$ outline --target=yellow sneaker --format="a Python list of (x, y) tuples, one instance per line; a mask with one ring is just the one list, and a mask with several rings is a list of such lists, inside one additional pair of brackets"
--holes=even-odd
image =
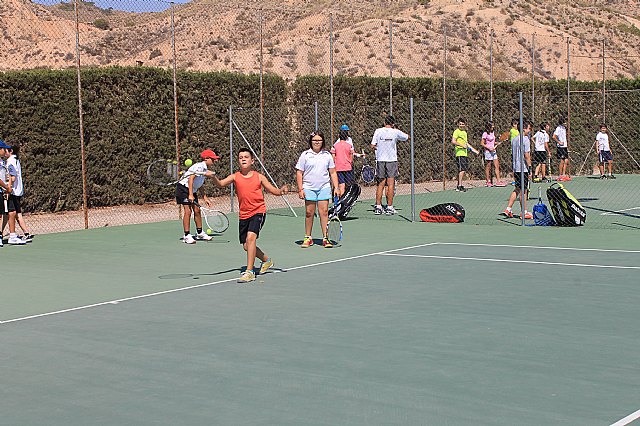
[(274, 263), (271, 258), (268, 258), (266, 261), (262, 262), (261, 267), (259, 273), (261, 275), (263, 274), (274, 265)]
[(239, 283), (247, 283), (255, 280), (256, 278), (255, 273), (251, 270), (246, 270), (246, 271), (242, 273), (240, 277), (237, 281)]
[(309, 236), (305, 236), (305, 237), (301, 245), (301, 248), (307, 248), (313, 245), (313, 239)]

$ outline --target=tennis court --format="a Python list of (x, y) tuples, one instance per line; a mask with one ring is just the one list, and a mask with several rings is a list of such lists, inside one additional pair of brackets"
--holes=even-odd
[(250, 285), (235, 284), (245, 256), (236, 239), (237, 218), (231, 216), (232, 228), (213, 242), (186, 246), (177, 240), (178, 221), (38, 236), (38, 244), (3, 249), (3, 260), (12, 266), (11, 280), (2, 280), (0, 335), (4, 386), (0, 406), (4, 424), (272, 424), (276, 425), (325, 424), (442, 424), (525, 425), (558, 424), (593, 425), (628, 424), (640, 415), (637, 352), (640, 252), (635, 233), (611, 230), (500, 227), (466, 224), (426, 224), (397, 221), (347, 220), (343, 245), (330, 250), (315, 246), (303, 251), (298, 246), (304, 220), (271, 213), (258, 244), (275, 260), (276, 267)]

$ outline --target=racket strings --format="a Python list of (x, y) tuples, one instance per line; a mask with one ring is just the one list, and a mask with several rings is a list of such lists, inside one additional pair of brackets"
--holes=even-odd
[(331, 242), (336, 243), (342, 240), (342, 225), (338, 219), (333, 219), (329, 221), (327, 228), (327, 236)]
[(152, 182), (163, 183), (167, 183), (176, 181), (179, 177), (179, 168), (177, 163), (170, 160), (158, 160), (148, 166), (147, 173), (149, 178)]

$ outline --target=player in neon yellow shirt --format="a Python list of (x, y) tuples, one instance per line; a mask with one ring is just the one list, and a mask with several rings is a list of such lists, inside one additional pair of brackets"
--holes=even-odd
[(458, 120), (458, 128), (453, 133), (451, 142), (455, 147), (456, 162), (459, 169), (456, 190), (458, 192), (466, 192), (466, 188), (461, 184), (465, 173), (468, 169), (468, 155), (467, 151), (470, 150), (478, 155), (478, 151), (468, 143), (468, 136), (466, 130), (466, 123), (464, 118), (460, 117)]

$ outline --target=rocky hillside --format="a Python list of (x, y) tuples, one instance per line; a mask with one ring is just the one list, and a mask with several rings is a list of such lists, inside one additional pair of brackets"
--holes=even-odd
[[(494, 76), (496, 80), (530, 79), (532, 44), (535, 52), (535, 73), (539, 79), (561, 79), (567, 76), (567, 48), (571, 56), (571, 77), (593, 81), (602, 78), (602, 52), (604, 47), (607, 78), (638, 77), (640, 69), (640, 9), (637, 1), (535, 0), (372, 0), (365, 2), (353, 0), (288, 0), (282, 1), (194, 0), (188, 4), (175, 7), (174, 14), (177, 63), (182, 70), (224, 70), (251, 73), (260, 71), (260, 19), (263, 19), (263, 70), (291, 78), (308, 74), (329, 74), (330, 55), (329, 35), (331, 25), (334, 31), (333, 52), (335, 74), (387, 76), (389, 72), (390, 29), (393, 37), (393, 71), (395, 76), (440, 76), (443, 68), (445, 30), (447, 35), (447, 70), (451, 78), (487, 79), (489, 74), (489, 49), (493, 30)], [(126, 65), (171, 66), (171, 11), (138, 13), (99, 9), (89, 2), (83, 2), (79, 9), (81, 63), (87, 66)], [(73, 3), (42, 6), (26, 0), (3, 0), (0, 4), (1, 56), (0, 70), (36, 68), (64, 68), (74, 65), (76, 41)], [(122, 0), (122, 4), (134, 4), (137, 10), (145, 10), (145, 0)]]

